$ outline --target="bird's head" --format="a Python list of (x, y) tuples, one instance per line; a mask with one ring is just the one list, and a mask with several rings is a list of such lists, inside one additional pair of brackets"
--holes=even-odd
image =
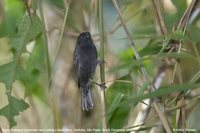
[(78, 39), (84, 40), (92, 38), (91, 37), (91, 36), (90, 32), (83, 32), (79, 35)]

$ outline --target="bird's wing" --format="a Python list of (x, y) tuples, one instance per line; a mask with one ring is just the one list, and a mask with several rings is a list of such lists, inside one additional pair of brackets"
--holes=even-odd
[(80, 87), (78, 80), (78, 75), (79, 61), (78, 52), (76, 48), (75, 48), (73, 56), (73, 65), (75, 78), (77, 82), (79, 87)]

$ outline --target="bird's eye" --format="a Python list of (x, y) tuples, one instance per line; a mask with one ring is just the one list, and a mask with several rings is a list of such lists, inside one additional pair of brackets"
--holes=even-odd
[(86, 35), (86, 37), (90, 37), (90, 33), (87, 32)]

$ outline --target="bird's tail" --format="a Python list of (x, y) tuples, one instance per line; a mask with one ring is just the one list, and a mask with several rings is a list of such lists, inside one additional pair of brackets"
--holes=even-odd
[(88, 111), (93, 108), (93, 104), (91, 90), (88, 88), (81, 88), (81, 93), (82, 97), (81, 101), (82, 105), (82, 109), (85, 111)]

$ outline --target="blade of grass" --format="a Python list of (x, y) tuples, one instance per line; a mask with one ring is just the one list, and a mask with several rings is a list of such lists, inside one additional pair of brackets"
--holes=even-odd
[(67, 4), (66, 2), (66, 7), (65, 11), (63, 24), (61, 30), (60, 34), (56, 48), (55, 57), (53, 60), (53, 67), (55, 63), (59, 52), (60, 50), (62, 40), (65, 27), (68, 14), (69, 10), (69, 5), (70, 7), (71, 0), (68, 0)]
[(149, 92), (149, 93), (142, 95), (141, 95), (131, 98), (131, 99), (130, 103), (131, 102), (134, 104), (139, 102), (140, 101), (150, 98), (160, 97), (171, 93), (176, 92), (187, 90), (188, 88), (192, 89), (196, 89), (199, 88), (200, 84), (198, 83), (183, 83), (185, 84), (171, 85), (164, 87), (162, 87), (153, 92)]
[(43, 12), (42, 3), (42, 1), (41, 0), (37, 0), (37, 4), (38, 6), (41, 19), (42, 23), (43, 34), (44, 48), (46, 63), (47, 70), (48, 80), (50, 79), (51, 71), (51, 65), (49, 55), (48, 40), (46, 29), (46, 24)]
[[(200, 69), (191, 79), (189, 83), (196, 83), (197, 81), (198, 79), (199, 81), (200, 75)], [(168, 106), (172, 105), (176, 100), (177, 102), (177, 99), (181, 96), (178, 96), (176, 97), (172, 100), (171, 101), (167, 106)], [(187, 92), (190, 88), (189, 88), (183, 91), (185, 92), (182, 93), (186, 94)]]
[[(53, 68), (50, 79), (49, 80), (49, 86), (51, 86), (51, 81), (55, 80), (53, 78), (55, 77), (53, 77), (55, 73), (55, 68), (56, 60), (58, 56), (59, 51), (60, 51), (62, 39), (65, 27), (68, 14), (69, 8), (71, 1), (72, 0), (70, 0), (64, 5), (66, 5), (65, 10), (64, 19), (61, 30), (59, 37), (58, 42), (56, 47), (55, 56), (52, 63), (53, 64), (52, 67)], [(57, 106), (55, 100), (56, 102), (55, 96), (56, 92), (55, 88), (52, 87), (51, 93), (52, 101), (52, 109), (54, 113), (54, 127), (58, 129), (61, 129), (62, 127), (62, 120), (60, 108), (58, 107)]]

